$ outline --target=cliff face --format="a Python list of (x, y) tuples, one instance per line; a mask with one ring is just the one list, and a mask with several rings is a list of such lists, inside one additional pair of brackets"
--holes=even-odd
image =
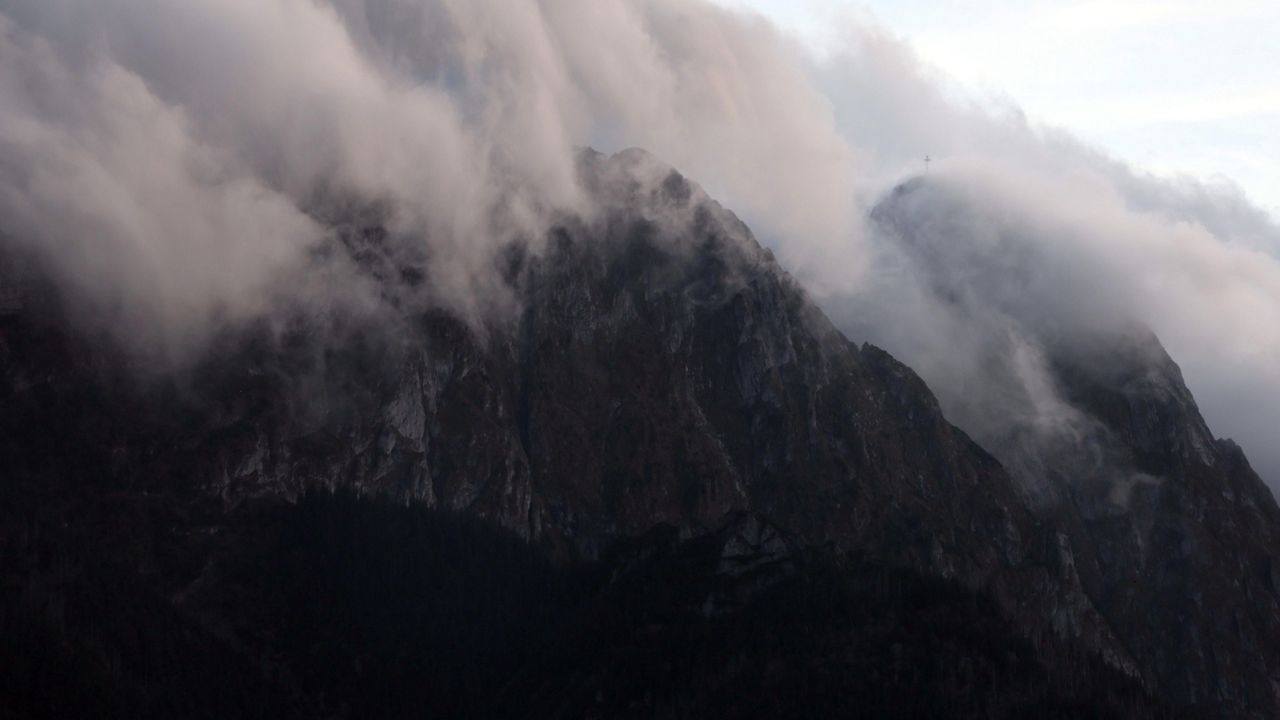
[(1144, 657), (1143, 672), (1180, 703), (1213, 705), (1237, 703), (1254, 707), (1274, 707), (1280, 674), (1280, 609), (1273, 574), (1280, 543), (1280, 512), (1273, 497), (1234, 443), (1212, 437), (1175, 365), (1151, 334), (1111, 338), (1100, 348), (1084, 342), (1055, 353), (1055, 373), (1067, 398), (1102, 424), (1101, 447), (1106, 461), (1092, 472), (1079, 474), (1066, 489), (1071, 500), (1054, 511), (1076, 529), (1090, 594), (1134, 655)]
[(1215, 438), (1200, 413), (1178, 367), (1151, 331), (1127, 318), (1123, 308), (1105, 307), (1101, 317), (1074, 309), (1046, 310), (1054, 302), (1020, 290), (1047, 263), (1034, 244), (1015, 237), (1019, 229), (983, 224), (999, 257), (988, 257), (964, 236), (967, 225), (923, 222), (919, 219), (950, 205), (946, 188), (918, 180), (898, 188), (873, 214), (901, 245), (936, 297), (957, 318), (995, 317), (970, 326), (992, 328), (985, 363), (967, 376), (971, 387), (984, 389), (981, 399), (953, 399), (959, 421), (1014, 474), (1021, 491), (1040, 518), (1061, 529), (1073, 550), (1073, 564), (1090, 599), (1136, 662), (1145, 681), (1182, 705), (1274, 713), (1280, 688), (1280, 618), (1272, 572), (1280, 555), (1280, 512), (1272, 495), (1233, 442)]
[[(441, 310), (371, 316), (296, 317), (278, 326), (231, 330), (202, 364), (176, 381), (149, 381), (134, 394), (112, 380), (99, 392), (123, 395), (107, 402), (96, 442), (112, 448), (111, 475), (158, 489), (174, 480), (232, 506), (257, 497), (295, 497), (310, 487), (351, 488), (474, 515), (573, 557), (594, 557), (603, 544), (665, 522), (694, 533), (714, 529), (733, 511), (756, 510), (814, 540), (884, 554), (945, 573), (974, 579), (1021, 561), (1037, 531), (998, 463), (943, 418), (930, 392), (913, 373), (880, 350), (847, 342), (738, 221), (673, 171), (636, 152), (609, 158), (587, 156), (584, 171), (598, 173), (602, 212), (591, 218), (567, 218), (552, 230), (538, 254), (514, 247), (502, 262), (514, 309), (498, 318), (469, 323)], [(11, 335), (8, 361), (15, 402), (32, 402), (33, 386), (99, 383), (100, 360), (73, 353), (33, 366)], [(354, 227), (345, 234), (345, 247), (366, 272), (394, 285), (416, 276), (377, 227)]]
[(156, 592), (242, 645), (254, 646), (211, 599), (236, 586), (217, 559), (252, 552), (254, 533), (232, 529), (241, 518), (324, 489), (374, 496), (472, 518), (520, 537), (564, 565), (612, 562), (609, 549), (660, 524), (686, 539), (712, 534), (745, 511), (785, 530), (788, 543), (954, 582), (990, 596), (1016, 635), (1059, 636), (1142, 678), (1159, 695), (1234, 711), (1271, 709), (1277, 609), (1271, 575), (1277, 520), (1275, 505), (1237, 449), (1211, 438), (1170, 364), (1062, 355), (1059, 372), (1074, 401), (1112, 429), (1113, 451), (1144, 475), (1123, 486), (1101, 475), (1070, 486), (1064, 502), (1034, 512), (1001, 464), (947, 421), (923, 380), (885, 352), (844, 338), (738, 221), (677, 173), (636, 151), (581, 160), (599, 212), (558, 222), (537, 251), (514, 245), (500, 262), (510, 310), (468, 321), (443, 310), (407, 310), (429, 260), (404, 254), (376, 223), (348, 224), (333, 249), (384, 288), (377, 311), (295, 312), (282, 321), (229, 330), (203, 363), (176, 376), (138, 378), (123, 357), (76, 338), (53, 315), (26, 308), (0, 317), (6, 519), (25, 533), (5, 560), (24, 557), (45, 533), (107, 497), (160, 506), (151, 522), (164, 537), (181, 536), (181, 562), (166, 561), (165, 542), (121, 541), (120, 562), (155, 580)]

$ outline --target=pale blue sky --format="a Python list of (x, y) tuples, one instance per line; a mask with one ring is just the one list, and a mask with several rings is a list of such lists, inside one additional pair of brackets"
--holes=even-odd
[(932, 0), (719, 0), (722, 4), (757, 9), (819, 48), (832, 41), (832, 30), (850, 19), (876, 22), (912, 45), (921, 58), (979, 96), (1005, 98), (1017, 104), (1035, 121), (1061, 127), (1137, 167), (1162, 175), (1185, 174), (1210, 182), (1226, 177), (1240, 186), (1253, 202), (1280, 218), (1280, 0)]

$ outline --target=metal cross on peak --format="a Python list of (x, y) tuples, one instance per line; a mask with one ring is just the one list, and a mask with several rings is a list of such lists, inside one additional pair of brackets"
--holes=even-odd
[(930, 163), (932, 162), (932, 158), (927, 154), (924, 158), (925, 167), (926, 173), (928, 172)]

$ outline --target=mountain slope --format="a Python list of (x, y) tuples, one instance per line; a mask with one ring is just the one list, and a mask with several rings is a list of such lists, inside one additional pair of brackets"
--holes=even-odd
[[(987, 217), (976, 223), (935, 221), (939, 214), (964, 215), (946, 185), (918, 180), (902, 185), (875, 210), (874, 217), (905, 250), (941, 308), (985, 341), (982, 364), (959, 371), (969, 387), (983, 389), (977, 397), (949, 399), (957, 418), (1013, 472), (1039, 516), (1063, 529), (1072, 542), (1075, 566), (1087, 593), (1137, 663), (1146, 681), (1183, 705), (1273, 711), (1280, 691), (1280, 608), (1272, 573), (1280, 554), (1280, 508), (1234, 442), (1215, 438), (1200, 413), (1180, 371), (1153, 333), (1127, 316), (1123, 308), (1080, 309), (1028, 286), (1029, 279), (1052, 274), (1051, 262), (1019, 226), (1005, 227)], [(967, 237), (965, 233), (984, 233), (985, 242)]]
[(1239, 703), (1264, 707), (1275, 702), (1280, 674), (1280, 603), (1273, 575), (1280, 548), (1280, 512), (1274, 499), (1234, 442), (1213, 439), (1176, 367), (1153, 336), (1110, 338), (1103, 349), (1076, 346), (1055, 354), (1055, 373), (1068, 399), (1103, 425), (1106, 471), (1083, 474), (1068, 488), (1073, 502), (1059, 512), (1079, 516), (1089, 546), (1096, 586), (1090, 592), (1136, 655), (1149, 658), (1146, 673), (1181, 703)]
[[(132, 371), (129, 357), (69, 332), (55, 301), (37, 293), (0, 318), (5, 526), (9, 604), (63, 596), (17, 589), (79, 577), (79, 563), (101, 551), (110, 561), (99, 582), (137, 586), (176, 618), (261, 667), (243, 682), (262, 682), (273, 707), (323, 705), (339, 716), (352, 712), (323, 701), (326, 667), (348, 667), (357, 677), (403, 650), (394, 640), (395, 619), (428, 613), (431, 602), (344, 616), (354, 627), (309, 637), (287, 619), (292, 601), (245, 557), (282, 553), (278, 532), (256, 524), (260, 513), (285, 513), (317, 491), (383, 498), (475, 521), (529, 542), (505, 556), (548, 558), (565, 568), (616, 562), (616, 545), (662, 524), (684, 539), (711, 536), (742, 513), (767, 518), (803, 548), (823, 548), (819, 576), (867, 566), (945, 584), (947, 593), (979, 593), (1012, 638), (1030, 638), (1044, 653), (1035, 676), (1049, 679), (1064, 663), (1042, 659), (1079, 653), (1080, 678), (1112, 677), (1089, 665), (1095, 656), (1125, 672), (1140, 671), (1154, 693), (1231, 712), (1271, 709), (1252, 648), (1226, 642), (1156, 643), (1188, 617), (1208, 629), (1204, 614), (1155, 614), (1141, 630), (1114, 585), (1133, 578), (1103, 567), (1108, 542), (1128, 554), (1087, 512), (1035, 513), (1001, 464), (947, 421), (923, 380), (885, 352), (844, 338), (738, 221), (677, 173), (636, 150), (613, 156), (583, 155), (581, 170), (597, 211), (559, 219), (539, 248), (515, 244), (498, 260), (510, 311), (468, 319), (421, 300), (427, 262), (373, 221), (340, 223), (333, 244), (316, 253), (316, 263), (347, 262), (380, 294), (377, 308), (291, 309), (251, 327), (229, 327), (200, 365), (159, 378)], [(1183, 676), (1163, 669), (1186, 664), (1207, 648), (1234, 677), (1195, 678), (1191, 696), (1174, 687)], [(320, 590), (342, 603), (374, 586), (355, 557), (343, 560), (356, 574)], [(327, 647), (331, 662), (300, 659), (268, 639), (283, 627), (301, 633), (284, 645)], [(288, 544), (318, 574), (341, 544)], [(1207, 608), (1267, 613), (1249, 594), (1225, 593)], [(91, 635), (90, 665), (120, 642), (114, 634)], [(1264, 513), (1222, 544), (1227, 547), (1273, 521)], [(1176, 603), (1195, 602), (1196, 585), (1178, 580)], [(558, 583), (540, 575), (529, 582), (556, 596)], [(377, 696), (380, 690), (344, 688), (350, 697)], [(553, 687), (565, 678), (540, 678), (531, 687)], [(970, 698), (976, 713), (995, 696)], [(54, 634), (78, 648), (75, 633)]]

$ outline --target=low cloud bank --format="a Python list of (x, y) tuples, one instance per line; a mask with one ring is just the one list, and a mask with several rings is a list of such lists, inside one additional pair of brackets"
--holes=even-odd
[[(374, 208), (394, 240), (429, 260), (423, 301), (477, 316), (506, 303), (492, 269), (494, 252), (514, 238), (535, 242), (558, 212), (591, 212), (575, 171), (577, 149), (643, 147), (688, 174), (742, 216), (852, 336), (882, 344), (919, 369), (952, 408), (982, 392), (983, 359), (996, 348), (1050, 427), (1075, 427), (1043, 368), (1044, 339), (1133, 319), (1154, 329), (1178, 360), (1214, 431), (1237, 438), (1269, 481), (1280, 482), (1280, 451), (1272, 440), (1280, 418), (1280, 230), (1234, 188), (1149, 178), (1057, 131), (1031, 124), (1013, 107), (972, 100), (881, 28), (850, 25), (837, 51), (819, 58), (763, 19), (701, 2), (673, 0), (5, 0), (0, 0), (0, 242), (47, 265), (87, 321), (175, 362), (200, 351), (220, 326), (268, 314), (280, 302), (327, 302), (360, 292), (357, 284), (313, 273), (313, 251), (334, 235), (334, 207)], [(906, 257), (899, 239), (867, 217), (895, 186), (921, 171), (925, 153), (936, 158), (911, 213), (920, 235), (936, 241), (934, 264)], [(962, 315), (939, 290), (967, 297)]]

